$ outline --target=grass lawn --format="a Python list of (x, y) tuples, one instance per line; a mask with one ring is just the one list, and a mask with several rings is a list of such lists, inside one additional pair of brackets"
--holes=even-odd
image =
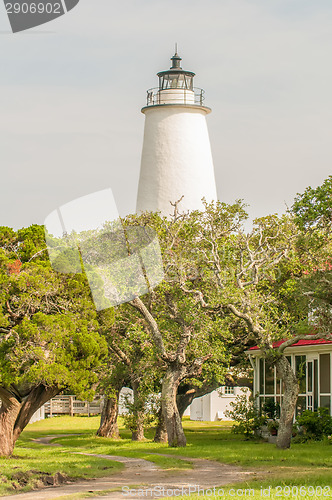
[(47, 484), (53, 475), (59, 472), (64, 476), (75, 478), (87, 478), (101, 477), (115, 472), (122, 469), (123, 465), (113, 461), (80, 455), (71, 455), (63, 452), (61, 448), (45, 446), (33, 442), (32, 439), (45, 435), (77, 432), (91, 433), (91, 423), (88, 418), (74, 419), (71, 423), (65, 419), (53, 418), (35, 424), (29, 425), (15, 446), (14, 455), (11, 459), (0, 458), (0, 495), (27, 491), (42, 484)]
[[(153, 431), (146, 433), (148, 440), (140, 443), (131, 442), (129, 432), (121, 427), (121, 440), (118, 441), (95, 437), (95, 432), (99, 423), (99, 417), (55, 417), (28, 426), (15, 447), (15, 457), (11, 459), (0, 459), (0, 495), (31, 489), (41, 474), (53, 475), (57, 472), (72, 478), (88, 478), (106, 476), (117, 472), (123, 466), (118, 463), (103, 459), (74, 454), (72, 452), (82, 452), (128, 456), (147, 459), (154, 462), (160, 467), (170, 469), (191, 468), (191, 463), (175, 457), (180, 456), (213, 459), (224, 463), (235, 464), (257, 472), (257, 478), (240, 485), (224, 488), (224, 495), (216, 496), (193, 496), (189, 498), (239, 498), (238, 490), (255, 488), (255, 496), (243, 493), (242, 497), (259, 498), (332, 498), (332, 446), (327, 442), (294, 444), (290, 450), (280, 451), (273, 445), (258, 441), (245, 441), (242, 436), (231, 434), (229, 424), (222, 422), (211, 423), (183, 421), (189, 445), (184, 449), (170, 449), (164, 444), (157, 444), (152, 441)], [(61, 443), (61, 447), (49, 447), (34, 443), (32, 439), (43, 436), (76, 433), (82, 435), (58, 438), (54, 441)], [(150, 453), (168, 453), (169, 458), (152, 455)], [(293, 491), (275, 488), (294, 485)], [(320, 495), (319, 486), (329, 486), (331, 490), (323, 490)], [(299, 490), (302, 485), (307, 489)], [(272, 485), (271, 491), (266, 489)]]

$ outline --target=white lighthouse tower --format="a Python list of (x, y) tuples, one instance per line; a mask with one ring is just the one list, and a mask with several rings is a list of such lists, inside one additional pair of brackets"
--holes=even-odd
[(145, 116), (145, 125), (137, 203), (137, 212), (146, 211), (160, 211), (162, 215), (169, 216), (172, 212), (171, 204), (183, 197), (179, 207), (180, 211), (201, 209), (203, 196), (208, 202), (217, 199), (214, 170), (209, 137), (206, 121), (206, 116), (212, 110), (204, 105), (204, 91), (194, 87), (194, 79), (195, 73), (183, 70), (180, 65), (182, 60), (177, 53), (171, 58), (172, 66), (169, 70), (158, 73), (159, 81), (159, 88), (147, 90), (147, 105), (141, 109)]

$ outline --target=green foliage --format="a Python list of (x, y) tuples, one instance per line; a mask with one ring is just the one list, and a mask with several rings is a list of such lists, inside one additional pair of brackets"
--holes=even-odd
[(262, 409), (269, 419), (274, 419), (277, 417), (277, 413), (279, 405), (273, 401), (272, 397), (264, 402)]
[(296, 294), (307, 306), (310, 311), (309, 320), (303, 330), (307, 332), (318, 331), (322, 332), (322, 336), (327, 335), (331, 332), (332, 324), (332, 262), (331, 258), (332, 252), (332, 176), (330, 176), (317, 188), (308, 187), (303, 193), (298, 195), (292, 207), (292, 212), (295, 222), (301, 231), (298, 238), (297, 247), (298, 252), (305, 265), (305, 269), (297, 281)]
[(308, 187), (302, 194), (298, 194), (292, 207), (292, 211), (295, 215), (295, 221), (302, 230), (313, 229), (330, 229), (332, 225), (332, 174), (323, 182), (324, 183), (316, 188)]
[(35, 225), (15, 232), (5, 227), (0, 227), (0, 384), (7, 389), (14, 384), (22, 395), (27, 395), (30, 389), (40, 384), (49, 387), (67, 388), (84, 398), (92, 396), (91, 388), (97, 381), (102, 358), (106, 356), (107, 351), (105, 341), (98, 331), (99, 326), (95, 309), (90, 296), (90, 290), (84, 275), (62, 274), (55, 272), (51, 267), (46, 249), (43, 227)]
[(225, 414), (230, 418), (235, 421), (235, 423), (232, 428), (233, 433), (237, 433), (244, 434), (247, 439), (253, 436), (254, 432), (262, 426), (266, 421), (266, 416), (260, 414), (253, 400), (248, 398), (246, 394), (241, 395), (237, 396), (235, 401), (230, 403), (230, 406), (232, 406), (232, 410), (230, 410)]
[(142, 422), (144, 430), (148, 428), (155, 424), (156, 424), (161, 405), (160, 397), (156, 394), (149, 394), (149, 395), (138, 399), (133, 401), (128, 397), (125, 398), (125, 406), (127, 411), (122, 416), (124, 423), (125, 427), (131, 431), (131, 432), (135, 432), (137, 428), (139, 423)]
[(267, 425), (269, 431), (272, 435), (274, 432), (274, 431), (278, 431), (279, 426), (279, 422), (273, 419), (274, 420), (270, 420)]
[[(125, 226), (151, 228), (157, 232), (163, 258), (165, 280), (142, 299), (152, 314), (162, 335), (164, 345), (167, 352), (174, 356), (179, 345), (186, 344), (185, 360), (188, 367), (198, 358), (206, 358), (202, 369), (204, 373), (203, 378), (199, 372), (193, 381), (199, 385), (203, 379), (222, 379), (230, 357), (226, 347), (231, 344), (232, 335), (229, 320), (202, 307), (190, 289), (197, 286), (201, 289), (205, 275), (209, 271), (197, 257), (193, 258), (193, 250), (200, 226), (199, 213), (195, 212), (187, 216), (174, 219), (164, 219), (153, 213), (145, 213), (140, 216), (131, 216), (122, 222)], [(145, 367), (149, 365), (148, 373), (156, 367), (159, 372), (156, 377), (158, 386), (166, 366), (152, 340), (150, 330), (140, 314), (124, 303), (116, 310), (116, 324), (122, 328), (122, 339), (120, 345), (132, 359), (141, 360), (140, 350), (144, 346)], [(221, 217), (225, 224), (231, 225), (233, 214), (228, 214), (228, 205), (220, 204), (224, 208)], [(188, 336), (183, 337), (183, 325), (187, 326)], [(142, 363), (141, 374), (144, 368), (145, 377), (147, 372)]]
[(318, 410), (314, 412), (306, 410), (297, 418), (297, 424), (301, 427), (303, 432), (302, 439), (305, 440), (322, 440), (324, 437), (332, 435), (332, 419), (327, 408), (318, 408)]

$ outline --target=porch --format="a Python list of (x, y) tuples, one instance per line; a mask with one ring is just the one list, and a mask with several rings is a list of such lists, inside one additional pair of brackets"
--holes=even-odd
[[(332, 377), (331, 366), (332, 342), (324, 340), (309, 341), (303, 340), (285, 349), (285, 354), (298, 378), (299, 382), (299, 393), (296, 410), (296, 416), (306, 409), (314, 411), (319, 407), (328, 408), (331, 416)], [(265, 401), (272, 400), (280, 407), (283, 395), (283, 385), (282, 380), (277, 377), (276, 368), (267, 362), (262, 356), (261, 350), (255, 347), (247, 351), (254, 371), (253, 394), (257, 396), (257, 403), (261, 409)], [(275, 343), (275, 347), (281, 343)]]

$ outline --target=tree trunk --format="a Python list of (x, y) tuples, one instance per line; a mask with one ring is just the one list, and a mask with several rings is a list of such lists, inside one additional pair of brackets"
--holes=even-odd
[(167, 433), (166, 425), (162, 410), (161, 408), (158, 414), (158, 421), (156, 429), (154, 438), (154, 442), (162, 443), (166, 443), (168, 438)]
[(183, 377), (180, 369), (176, 366), (169, 365), (163, 378), (162, 385), (162, 409), (167, 431), (169, 447), (186, 447), (186, 438), (182, 427), (181, 418), (177, 407), (176, 400), (177, 390), (180, 382)]
[(135, 427), (132, 431), (132, 441), (142, 441), (145, 439), (144, 432), (145, 415), (144, 406), (144, 401), (140, 392), (140, 382), (132, 376), (132, 384), (134, 400), (133, 409), (134, 419), (135, 423)]
[(115, 395), (112, 397), (105, 397), (104, 404), (102, 409), (100, 425), (97, 431), (97, 435), (101, 437), (116, 439), (120, 438), (118, 426), (117, 422), (119, 406), (119, 397), (122, 386), (121, 388), (117, 388)]
[(0, 411), (0, 433), (1, 437), (0, 444), (0, 457), (9, 457), (12, 455), (15, 443), (14, 436), (14, 430), (15, 422), (20, 410), (21, 406), (20, 402), (13, 396), (8, 395), (8, 397), (3, 396), (1, 392), (1, 397), (2, 405)]
[(34, 413), (50, 399), (60, 392), (58, 388), (46, 388), (42, 384), (30, 390), (25, 396), (21, 398), (18, 393), (17, 389), (11, 388), (7, 389), (0, 387), (0, 396), (2, 404), (0, 410), (0, 433), (1, 437), (0, 446), (0, 456), (11, 456), (13, 452), (15, 444), (21, 433), (29, 422)]
[(41, 408), (45, 403), (57, 395), (61, 390), (57, 387), (46, 387), (41, 384), (30, 391), (29, 395), (23, 398), (21, 405), (21, 409), (19, 413), (18, 417), (15, 423), (14, 432), (14, 437), (15, 443), (21, 433), (29, 422), (35, 412)]
[(144, 415), (145, 414), (140, 411), (136, 413), (136, 429), (132, 431), (132, 441), (141, 441), (145, 440), (144, 431)]
[(276, 363), (277, 372), (279, 377), (283, 380), (284, 393), (281, 408), (281, 414), (278, 431), (276, 444), (277, 448), (286, 449), (290, 447), (292, 433), (293, 421), (298, 395), (299, 388), (298, 381), (286, 357), (283, 354)]
[(188, 407), (196, 397), (196, 389), (192, 388), (181, 394), (177, 394), (176, 401), (180, 417), (182, 419), (183, 415)]

